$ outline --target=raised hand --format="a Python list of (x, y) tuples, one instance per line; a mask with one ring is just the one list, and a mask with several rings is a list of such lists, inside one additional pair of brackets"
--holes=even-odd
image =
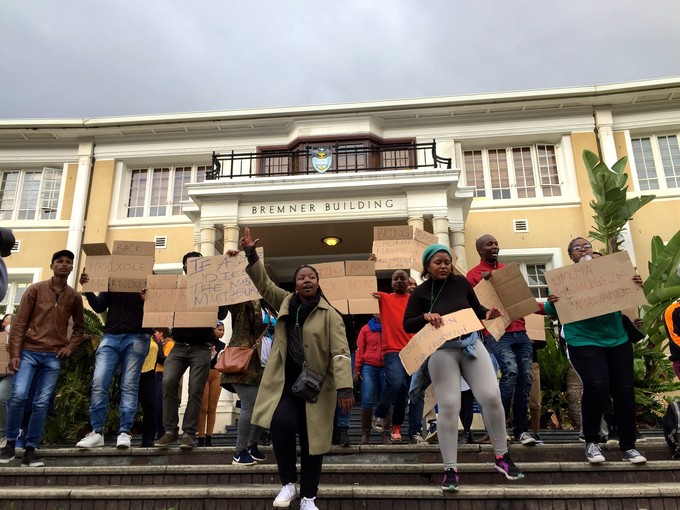
[(245, 227), (244, 232), (244, 236), (240, 239), (239, 244), (242, 248), (253, 246), (251, 247), (255, 247), (259, 241), (259, 237), (253, 240), (251, 237), (251, 235), (249, 227)]

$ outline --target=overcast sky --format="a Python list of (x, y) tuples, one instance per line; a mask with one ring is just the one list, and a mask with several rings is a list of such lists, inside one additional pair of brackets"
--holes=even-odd
[(0, 118), (90, 117), (225, 110), (411, 98), (615, 83), (680, 75), (680, 0), (340, 0), (116, 0), (108, 2), (92, 0), (0, 0)]

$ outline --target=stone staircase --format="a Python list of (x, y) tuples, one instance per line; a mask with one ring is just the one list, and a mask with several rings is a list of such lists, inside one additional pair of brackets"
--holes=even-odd
[[(680, 461), (671, 461), (663, 438), (657, 432), (637, 447), (648, 459), (647, 464), (635, 466), (621, 461), (618, 447), (608, 445), (603, 449), (608, 462), (594, 467), (585, 461), (584, 447), (574, 435), (545, 433), (546, 445), (530, 447), (513, 444), (510, 450), (514, 460), (525, 472), (525, 480), (509, 481), (494, 470), (492, 449), (489, 445), (461, 445), (459, 451), (461, 488), (458, 494), (444, 494), (439, 487), (442, 469), (438, 446), (413, 446), (405, 444), (334, 447), (325, 458), (317, 504), (321, 510), (373, 509), (377, 510), (500, 509), (582, 510), (617, 509), (680, 510)], [(231, 466), (232, 448), (226, 445), (183, 452), (175, 447), (166, 450), (134, 447), (127, 452), (108, 447), (88, 451), (72, 448), (42, 447), (39, 452), (46, 466), (42, 468), (20, 468), (19, 460), (0, 468), (0, 510), (209, 510), (227, 508), (231, 510), (269, 509), (280, 487), (271, 447), (262, 447), (269, 460), (251, 467)], [(291, 509), (296, 510), (299, 502), (293, 502)]]

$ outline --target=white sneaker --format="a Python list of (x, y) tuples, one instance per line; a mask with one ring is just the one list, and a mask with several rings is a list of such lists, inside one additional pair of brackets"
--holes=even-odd
[(6, 437), (2, 437), (4, 438), (0, 439), (0, 449), (5, 447), (7, 442), (7, 441)]
[[(298, 496), (297, 489), (294, 483), (289, 483), (284, 485), (275, 499), (273, 503), (273, 507), (284, 508), (289, 507), (291, 502)], [(309, 509), (317, 508), (314, 505), (312, 499), (312, 505)]]
[(519, 438), (519, 442), (523, 445), (528, 446), (534, 446), (536, 443), (536, 439), (527, 432), (522, 432)]
[(131, 446), (131, 435), (125, 432), (121, 432), (118, 437), (116, 447), (119, 449), (129, 449)]
[(309, 498), (303, 497), (301, 500), (300, 506), (300, 510), (319, 510), (318, 508), (315, 504), (315, 498)]
[(103, 435), (95, 431), (92, 431), (77, 443), (75, 447), (82, 448), (89, 448), (104, 447), (104, 440)]

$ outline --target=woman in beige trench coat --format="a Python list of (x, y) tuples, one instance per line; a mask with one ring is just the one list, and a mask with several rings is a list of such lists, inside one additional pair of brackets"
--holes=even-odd
[[(295, 292), (291, 293), (276, 286), (269, 278), (255, 251), (259, 239), (252, 239), (248, 227), (240, 241), (248, 259), (247, 272), (260, 294), (279, 314), (274, 341), (262, 379), (251, 422), (270, 430), (280, 478), (283, 487), (273, 503), (275, 507), (285, 508), (297, 497), (296, 446), (295, 435), (300, 436), (301, 461), (300, 484), (301, 510), (317, 510), (314, 499), (317, 493), (324, 453), (330, 450), (334, 415), (336, 403), (345, 411), (349, 411), (354, 404), (351, 360), (342, 317), (326, 300), (320, 290), (317, 271), (311, 266), (301, 266), (294, 274)], [(291, 388), (301, 371), (303, 362), (314, 372), (326, 375), (317, 402), (308, 403), (292, 393)]]

